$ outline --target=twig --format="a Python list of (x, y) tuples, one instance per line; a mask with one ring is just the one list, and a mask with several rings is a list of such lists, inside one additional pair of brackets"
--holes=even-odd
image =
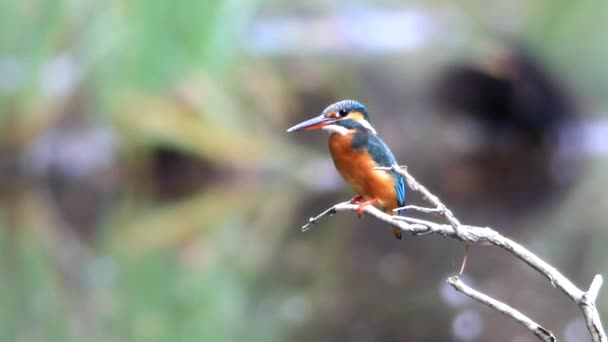
[(442, 214), (454, 229), (455, 229), (456, 233), (460, 235), (462, 226), (458, 220), (448, 208), (441, 201), (438, 197), (430, 192), (426, 187), (421, 184), (411, 175), (407, 172), (407, 168), (403, 166), (394, 165), (390, 167), (377, 167), (374, 169), (383, 170), (391, 170), (399, 174), (404, 177), (406, 181), (410, 188), (421, 193), (428, 201), (436, 207), (436, 211)]
[[(404, 176), (410, 187), (419, 191), (444, 215), (449, 224), (441, 224), (426, 220), (404, 216), (391, 216), (372, 206), (363, 207), (363, 212), (415, 236), (420, 235), (435, 234), (460, 240), (465, 242), (497, 246), (507, 251), (525, 263), (550, 280), (551, 284), (560, 290), (578, 305), (582, 312), (593, 342), (608, 342), (606, 335), (599, 316), (595, 303), (603, 281), (601, 275), (596, 275), (588, 291), (581, 290), (555, 268), (516, 242), (505, 237), (490, 228), (462, 225), (437, 197), (432, 194), (415, 180), (405, 169), (394, 166), (390, 168), (381, 168), (385, 170), (393, 170)], [(312, 225), (324, 218), (343, 211), (357, 211), (358, 205), (346, 202), (335, 205), (314, 218), (310, 218), (308, 223), (301, 228), (306, 231)]]
[(594, 302), (595, 302), (598, 296), (599, 292), (600, 289), (603, 283), (603, 279), (601, 275), (597, 274), (594, 278), (589, 288), (589, 289), (585, 295), (589, 301)]
[(469, 251), (469, 244), (465, 244), (464, 252), (463, 253), (463, 257), (461, 265), (459, 272), (459, 276), (463, 274), (467, 263)]
[[(336, 206), (334, 206), (324, 211), (315, 217), (310, 217), (308, 223), (301, 227), (302, 231), (307, 231), (313, 225), (319, 222), (323, 219), (329, 217), (330, 217), (337, 213)], [(345, 203), (340, 203), (343, 204), (347, 204), (350, 202), (343, 202)]]
[(552, 332), (546, 329), (519, 311), (502, 302), (488, 296), (470, 287), (462, 282), (456, 275), (447, 279), (447, 283), (454, 287), (458, 291), (479, 302), (507, 316), (512, 318), (534, 333), (540, 340), (548, 342), (555, 342), (556, 339)]
[(443, 213), (442, 209), (438, 208), (430, 208), (413, 205), (409, 205), (401, 207), (400, 207), (393, 210), (395, 212), (403, 211), (412, 210), (418, 211), (424, 213), (430, 213), (435, 214), (440, 213), (438, 214), (443, 214)]

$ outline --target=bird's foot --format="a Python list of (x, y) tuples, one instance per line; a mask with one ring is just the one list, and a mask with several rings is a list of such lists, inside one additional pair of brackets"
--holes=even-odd
[(352, 204), (354, 204), (359, 202), (363, 200), (364, 198), (363, 196), (359, 195), (356, 196), (350, 199), (349, 203)]
[(364, 202), (362, 202), (360, 203), (358, 208), (357, 211), (359, 218), (363, 215), (363, 210), (365, 206), (372, 205), (378, 202), (378, 200), (377, 198), (373, 198), (369, 200)]

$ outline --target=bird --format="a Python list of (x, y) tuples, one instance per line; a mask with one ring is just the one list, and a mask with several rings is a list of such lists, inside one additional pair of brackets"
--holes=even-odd
[[(361, 103), (354, 100), (343, 100), (332, 104), (325, 108), (320, 115), (289, 128), (287, 132), (322, 129), (329, 133), (329, 150), (337, 171), (357, 195), (349, 201), (353, 204), (359, 203), (357, 211), (358, 217), (362, 216), (364, 207), (376, 204), (386, 213), (394, 216), (394, 210), (405, 205), (406, 191), (404, 177), (392, 170), (380, 170), (376, 167), (389, 167), (397, 165), (397, 161), (390, 149), (378, 136), (376, 131), (371, 124), (367, 108)], [(402, 240), (401, 229), (392, 226), (393, 233), (397, 239)]]

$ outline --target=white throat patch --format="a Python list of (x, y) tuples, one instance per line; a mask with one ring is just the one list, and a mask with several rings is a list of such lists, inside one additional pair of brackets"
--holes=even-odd
[(375, 135), (377, 135), (376, 131), (375, 130), (367, 120), (360, 120), (362, 121), (358, 121), (358, 122), (370, 131)]
[(347, 135), (349, 133), (349, 129), (348, 129), (345, 127), (337, 125), (331, 124), (329, 125), (323, 126), (322, 129), (327, 131), (330, 135), (336, 133), (334, 134), (339, 134), (343, 136)]

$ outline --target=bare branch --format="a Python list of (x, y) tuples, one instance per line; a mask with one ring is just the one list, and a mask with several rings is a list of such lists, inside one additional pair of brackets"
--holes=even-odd
[(413, 205), (408, 205), (406, 206), (400, 207), (393, 210), (395, 212), (411, 210), (413, 210), (425, 213), (437, 214), (441, 214), (444, 212), (439, 208), (430, 208)]
[(443, 203), (440, 199), (429, 191), (426, 187), (421, 184), (411, 175), (407, 171), (407, 166), (402, 166), (394, 165), (389, 168), (378, 167), (375, 169), (391, 170), (403, 176), (409, 186), (412, 190), (420, 192), (425, 198), (428, 201), (435, 206), (437, 211), (443, 214), (446, 219), (459, 235), (461, 232), (461, 224), (453, 214)]
[(599, 292), (600, 289), (603, 283), (603, 279), (601, 275), (597, 274), (594, 278), (586, 294), (587, 299), (593, 302), (595, 302), (598, 296)]
[(592, 336), (593, 341), (599, 341), (606, 342), (607, 338), (595, 303), (597, 299), (600, 289), (603, 283), (603, 279), (601, 275), (597, 274), (594, 278), (587, 292), (583, 294), (583, 295), (577, 303), (583, 312), (586, 324)]
[[(332, 216), (337, 213), (336, 206), (338, 205), (336, 205), (324, 211), (315, 217), (310, 217), (308, 223), (301, 227), (302, 231), (307, 231), (313, 225), (319, 222), (323, 219)], [(343, 204), (347, 204), (350, 202), (343, 202), (345, 203), (340, 203)]]
[(447, 279), (447, 283), (454, 287), (458, 291), (479, 302), (503, 314), (512, 318), (534, 333), (540, 340), (548, 342), (555, 342), (556, 339), (552, 332), (546, 329), (519, 311), (502, 302), (488, 296), (470, 287), (462, 282), (456, 275)]
[[(551, 284), (562, 292), (577, 304), (582, 312), (589, 331), (594, 342), (608, 342), (595, 303), (603, 281), (601, 275), (596, 275), (588, 291), (581, 290), (555, 268), (516, 242), (505, 237), (491, 228), (462, 225), (440, 200), (412, 177), (405, 168), (394, 166), (390, 168), (377, 168), (385, 170), (393, 170), (404, 176), (409, 186), (413, 189), (421, 192), (427, 200), (437, 208), (426, 208), (414, 206), (409, 207), (424, 212), (435, 213), (440, 212), (450, 224), (442, 224), (407, 216), (391, 216), (372, 206), (363, 207), (363, 212), (379, 220), (399, 228), (403, 231), (415, 236), (430, 234), (434, 234), (456, 239), (469, 243), (473, 243), (485, 245), (492, 245), (502, 248), (525, 263), (550, 280)], [(356, 211), (359, 206), (348, 202), (344, 202), (335, 205), (313, 218), (310, 218), (308, 223), (301, 228), (305, 230), (322, 219), (343, 211)]]

